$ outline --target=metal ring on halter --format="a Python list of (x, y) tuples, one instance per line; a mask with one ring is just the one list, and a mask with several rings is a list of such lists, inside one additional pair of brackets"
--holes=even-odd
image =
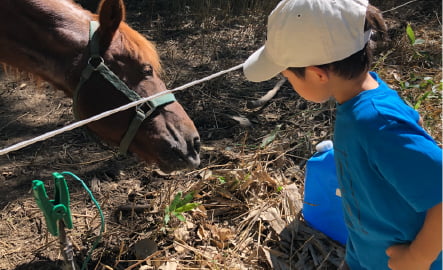
[[(88, 65), (92, 66), (92, 67), (96, 68), (102, 63), (104, 63), (104, 59), (100, 56), (91, 56), (88, 60)], [(98, 63), (96, 64), (91, 62), (94, 60), (98, 60)]]
[[(77, 109), (79, 90), (87, 80), (88, 81), (93, 73), (98, 73), (118, 91), (122, 93), (131, 101), (141, 100), (141, 97), (136, 92), (132, 90), (115, 74), (111, 70), (104, 62), (104, 60), (99, 53), (99, 42), (97, 32), (96, 32), (99, 26), (99, 23), (95, 21), (90, 21), (90, 57), (85, 68), (82, 72), (80, 80), (73, 95), (73, 108), (75, 117), (78, 119), (79, 117)], [(142, 122), (154, 112), (158, 107), (163, 106), (176, 101), (174, 94), (172, 92), (154, 98), (141, 105), (137, 106), (135, 110), (135, 115), (131, 121), (126, 132), (120, 142), (120, 152), (125, 155)], [(143, 107), (146, 105), (149, 109)]]

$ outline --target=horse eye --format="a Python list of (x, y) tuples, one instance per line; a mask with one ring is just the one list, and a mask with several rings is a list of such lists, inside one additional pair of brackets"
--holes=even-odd
[(151, 65), (147, 64), (146, 64), (143, 69), (143, 76), (153, 76), (153, 70)]

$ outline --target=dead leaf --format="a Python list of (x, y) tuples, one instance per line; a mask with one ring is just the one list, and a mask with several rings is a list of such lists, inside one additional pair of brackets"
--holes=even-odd
[(202, 205), (198, 205), (196, 209), (195, 209), (190, 213), (193, 217), (194, 219), (199, 218), (207, 219), (207, 212), (206, 208)]
[(238, 116), (226, 115), (228, 117), (238, 122), (241, 127), (248, 127), (252, 126), (252, 125), (251, 121), (247, 118), (242, 116)]
[(175, 249), (177, 253), (182, 253), (186, 252), (186, 249), (182, 246), (174, 244), (174, 249)]
[(254, 178), (261, 180), (259, 181), (267, 182), (270, 186), (275, 188), (280, 185), (279, 184), (278, 182), (267, 173), (267, 171), (261, 169), (257, 171), (254, 171), (253, 176), (254, 174)]
[(270, 253), (268, 249), (269, 248), (264, 248), (263, 246), (259, 246), (259, 252), (262, 257), (265, 257), (268, 263), (271, 267), (272, 270), (273, 268), (273, 264)]
[(187, 242), (185, 241), (189, 240), (189, 233), (188, 228), (184, 227), (181, 227), (174, 230), (174, 237), (178, 240), (182, 242)]
[(272, 207), (265, 210), (260, 214), (260, 218), (265, 221), (268, 221), (272, 228), (278, 235), (282, 232), (286, 225), (286, 223), (281, 217), (281, 215), (276, 208)]
[(200, 176), (202, 180), (208, 180), (212, 178), (213, 174), (211, 170), (204, 170), (200, 172), (199, 175)]
[(162, 177), (168, 177), (180, 175), (181, 172), (179, 171), (174, 171), (170, 173), (166, 173), (160, 170), (161, 169), (157, 169), (153, 171), (159, 176)]
[(214, 151), (217, 149), (215, 147), (207, 146), (201, 146), (201, 150), (206, 151)]
[(197, 231), (197, 236), (198, 236), (200, 240), (207, 240), (209, 236), (209, 232), (206, 230), (201, 226), (200, 225)]
[(100, 181), (97, 177), (93, 177), (90, 182), (89, 185), (90, 183), (90, 188), (93, 193), (100, 193), (100, 186), (101, 182)]
[(178, 263), (175, 261), (169, 261), (159, 267), (158, 269), (161, 270), (176, 270), (178, 266)]
[[(174, 232), (175, 239), (179, 242), (185, 243), (190, 238), (188, 230), (186, 228), (180, 227), (182, 228), (177, 228)], [(178, 253), (182, 253), (186, 252), (186, 249), (181, 245), (176, 244), (176, 241), (174, 241), (174, 248)]]
[(294, 182), (293, 184), (285, 186), (283, 190), (282, 194), (284, 198), (283, 202), (283, 206), (286, 213), (284, 213), (285, 215), (294, 217), (299, 214), (303, 207), (302, 202), (301, 194), (299, 192), (298, 188)]
[(219, 228), (215, 225), (209, 225), (208, 223), (208, 229), (210, 229), (212, 237), (210, 240), (214, 244), (220, 249), (224, 249), (230, 246), (230, 241), (234, 239), (235, 235), (229, 228)]
[(233, 239), (234, 238), (234, 234), (233, 233), (230, 229), (226, 228), (221, 228), (218, 232), (219, 237), (221, 241), (225, 242)]
[(232, 193), (227, 190), (223, 189), (219, 189), (218, 188), (217, 193), (220, 195), (225, 198), (230, 200), (234, 200), (234, 197)]

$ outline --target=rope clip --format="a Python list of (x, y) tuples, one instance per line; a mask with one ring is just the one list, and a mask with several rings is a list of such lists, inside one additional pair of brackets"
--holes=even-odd
[(53, 201), (49, 199), (46, 193), (45, 187), (43, 182), (39, 180), (35, 180), (32, 182), (33, 186), (33, 193), (37, 204), (44, 214), (48, 230), (54, 237), (59, 235), (58, 221), (62, 220), (67, 228), (72, 229), (73, 225), (71, 213), (70, 208), (70, 197), (68, 187), (65, 179), (62, 174), (55, 172), (51, 175), (53, 175), (55, 187), (55, 192)]

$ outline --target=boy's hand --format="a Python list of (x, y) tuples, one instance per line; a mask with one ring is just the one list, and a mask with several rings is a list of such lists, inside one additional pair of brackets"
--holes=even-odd
[(386, 253), (390, 258), (388, 262), (388, 267), (393, 270), (429, 270), (432, 263), (419, 258), (412, 253), (408, 245), (395, 245), (397, 246), (392, 246), (386, 250)]

